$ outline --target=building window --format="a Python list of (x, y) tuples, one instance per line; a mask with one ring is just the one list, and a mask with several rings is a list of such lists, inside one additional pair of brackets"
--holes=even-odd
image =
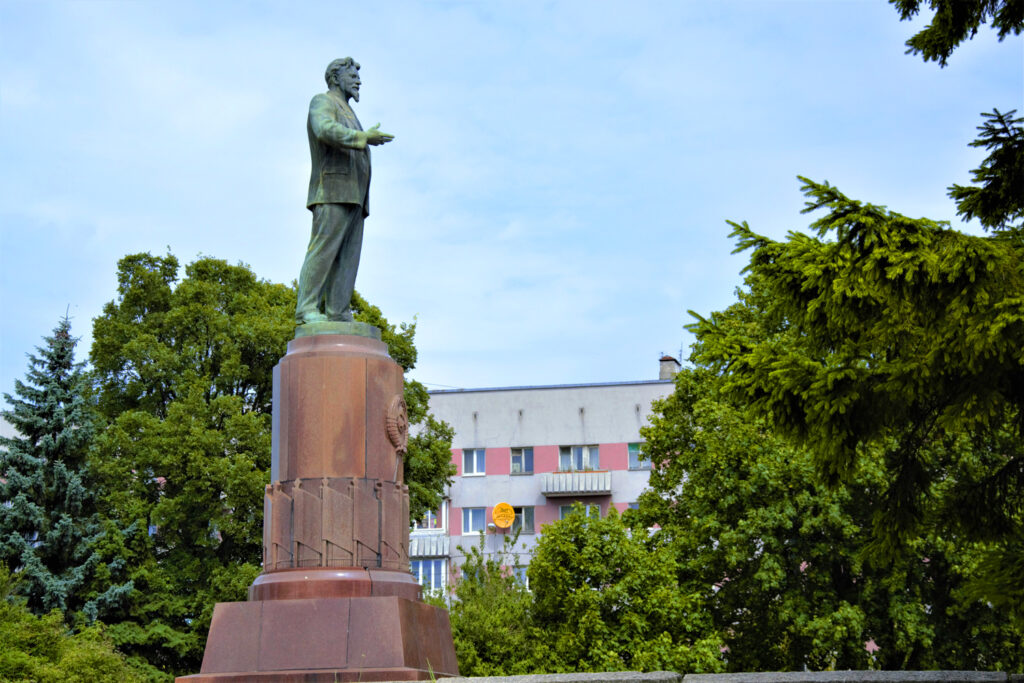
[(439, 509), (427, 512), (423, 517), (415, 522), (411, 528), (415, 531), (444, 531), (447, 527), (448, 505), (447, 501), (443, 501)]
[[(585, 515), (593, 517), (600, 517), (600, 506), (597, 504), (587, 504), (582, 506), (582, 511)], [(563, 520), (573, 513), (576, 508), (576, 504), (572, 504), (568, 505), (563, 505), (559, 506), (559, 519)]]
[(599, 448), (596, 444), (586, 446), (560, 446), (559, 471), (565, 471), (596, 470), (600, 469), (599, 456)]
[(463, 449), (463, 476), (472, 475), (481, 475), (485, 474), (485, 449)]
[(475, 533), (484, 531), (485, 525), (485, 508), (463, 508), (462, 513), (462, 533), (465, 534)]
[(651, 461), (643, 457), (641, 453), (641, 443), (628, 443), (628, 466), (630, 470), (640, 470), (651, 469)]
[(528, 448), (511, 448), (511, 474), (533, 474), (533, 447)]
[(432, 559), (410, 560), (410, 566), (411, 572), (425, 592), (439, 594), (443, 593), (446, 585), (446, 564), (444, 558), (436, 558)]
[(515, 517), (511, 529), (513, 533), (530, 534), (534, 534), (534, 506), (523, 506), (521, 507), (514, 507)]
[(512, 568), (513, 575), (517, 582), (521, 583), (529, 591), (529, 583), (527, 571), (528, 567), (526, 566), (516, 566)]
[(639, 503), (637, 502), (631, 502), (627, 504), (627, 509), (632, 510), (638, 510), (639, 508)]

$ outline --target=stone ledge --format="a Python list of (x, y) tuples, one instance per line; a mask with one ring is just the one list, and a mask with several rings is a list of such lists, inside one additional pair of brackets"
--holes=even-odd
[(445, 683), (1024, 683), (1024, 675), (1001, 672), (971, 671), (887, 671), (847, 670), (820, 672), (757, 672), (714, 674), (688, 674), (684, 676), (673, 672), (653, 672), (649, 673), (631, 672), (585, 673), (482, 677), (462, 677), (444, 678)]
[(1009, 675), (1003, 672), (967, 671), (896, 671), (846, 670), (842, 671), (810, 672), (760, 672), (717, 674), (689, 674), (684, 677), (684, 683), (935, 683), (1008, 683)]
[(633, 672), (576, 673), (481, 677), (459, 677), (445, 678), (443, 683), (681, 683), (684, 677), (676, 672), (661, 671), (647, 673)]

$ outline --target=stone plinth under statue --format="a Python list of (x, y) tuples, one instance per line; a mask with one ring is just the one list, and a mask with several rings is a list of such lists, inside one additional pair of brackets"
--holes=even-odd
[(249, 588), (249, 602), (216, 604), (200, 673), (177, 680), (242, 683), (252, 681), (341, 681), (414, 680), (459, 675), (447, 611), (421, 602), (421, 589), (409, 572), (408, 549), (409, 530), (408, 487), (404, 485), (402, 460), (408, 436), (401, 367), (390, 358), (376, 328), (362, 323), (322, 323), (301, 326), (274, 372), (272, 481), (265, 494), (264, 571)]

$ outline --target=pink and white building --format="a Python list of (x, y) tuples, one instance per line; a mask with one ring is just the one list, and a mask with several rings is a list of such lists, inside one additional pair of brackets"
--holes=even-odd
[[(544, 525), (566, 515), (577, 501), (594, 514), (606, 514), (612, 506), (621, 512), (634, 503), (647, 484), (650, 464), (640, 457), (640, 428), (647, 423), (653, 401), (673, 392), (673, 376), (680, 366), (675, 359), (663, 356), (658, 380), (589, 384), (430, 391), (430, 411), (455, 429), (451, 455), (457, 471), (445, 505), (415, 525), (409, 538), (412, 569), (426, 589), (443, 590), (466, 555), (462, 549), (483, 543), (485, 554), (501, 549), (506, 536), (520, 530), (514, 553), (515, 571), (522, 574)], [(500, 502), (511, 504), (516, 514), (512, 528), (502, 530), (492, 519), (492, 509)]]

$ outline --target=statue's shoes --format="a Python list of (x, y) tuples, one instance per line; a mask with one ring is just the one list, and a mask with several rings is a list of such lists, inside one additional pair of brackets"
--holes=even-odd
[(318, 312), (316, 313), (308, 313), (296, 318), (296, 324), (300, 325), (312, 323), (324, 322), (328, 322), (328, 316)]

